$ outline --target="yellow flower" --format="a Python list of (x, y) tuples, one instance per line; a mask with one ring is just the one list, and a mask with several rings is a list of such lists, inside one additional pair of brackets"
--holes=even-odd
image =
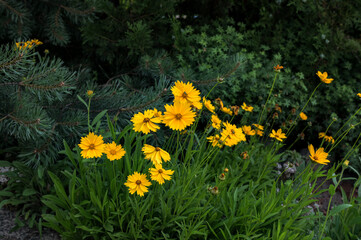
[(138, 172), (134, 172), (134, 174), (127, 177), (127, 182), (123, 184), (126, 185), (128, 188), (129, 186), (129, 192), (133, 195), (136, 191), (138, 195), (143, 196), (145, 192), (148, 192), (148, 188), (146, 188), (152, 184), (147, 180), (147, 179), (145, 174), (139, 174)]
[(247, 135), (255, 135), (256, 133), (256, 131), (251, 129), (251, 126), (245, 126), (247, 125), (243, 126), (242, 127), (243, 132)]
[(204, 96), (203, 98), (203, 103), (204, 105), (210, 112), (215, 113), (214, 110), (215, 112), (215, 107), (212, 105), (210, 100), (207, 100)]
[(125, 154), (126, 152), (122, 146), (120, 145), (115, 145), (117, 144), (113, 141), (112, 143), (109, 143), (105, 145), (104, 151), (107, 155), (107, 157), (110, 161), (117, 160), (121, 159)]
[(253, 107), (249, 105), (248, 107), (244, 101), (242, 106), (241, 106), (243, 110), (250, 112), (252, 112), (253, 111)]
[(324, 137), (327, 142), (331, 142), (333, 145), (335, 141), (332, 136), (326, 136), (328, 135), (324, 136)]
[(180, 81), (178, 81), (174, 84), (176, 85), (172, 87), (171, 90), (174, 96), (174, 102), (180, 101), (182, 103), (186, 103), (186, 102), (190, 104), (195, 103), (201, 102), (200, 91), (194, 88), (192, 84), (193, 83), (187, 82), (189, 83), (184, 83)]
[(214, 136), (207, 137), (208, 142), (212, 143), (212, 144), (213, 147), (218, 146), (216, 147), (222, 148), (223, 144), (222, 146), (222, 142), (220, 136), (217, 134)]
[(194, 102), (190, 103), (191, 108), (194, 109), (194, 107), (197, 111), (198, 110), (202, 109), (203, 105), (202, 102)]
[(345, 160), (343, 164), (344, 166), (348, 167), (349, 163), (349, 160)]
[(320, 132), (319, 134), (319, 138), (324, 138), (326, 136), (325, 132)]
[(224, 107), (220, 109), (222, 111), (227, 114), (231, 115), (232, 117), (233, 112), (228, 108), (226, 107)]
[(326, 78), (328, 77), (328, 73), (326, 72), (322, 73), (319, 71), (315, 74), (317, 74), (321, 81), (327, 84), (331, 83), (334, 79), (330, 78)]
[(357, 96), (361, 98), (361, 93), (358, 93)]
[(272, 130), (272, 132), (269, 136), (272, 138), (276, 138), (277, 140), (282, 142), (283, 140), (283, 138), (287, 138), (285, 134), (286, 133), (282, 133), (282, 129), (278, 129), (277, 132), (274, 130)]
[(211, 119), (212, 123), (212, 127), (216, 129), (220, 129), (221, 127), (221, 121), (218, 117), (217, 115), (212, 115)]
[(238, 115), (240, 107), (238, 106), (231, 106), (231, 110), (233, 111), (234, 115)]
[(152, 109), (153, 113), (154, 119), (155, 120), (162, 122), (163, 116), (162, 112), (158, 110), (157, 110), (155, 107), (153, 111)]
[(178, 101), (171, 105), (165, 105), (166, 111), (164, 114), (163, 121), (164, 124), (174, 130), (182, 130), (186, 128), (188, 126), (192, 125), (195, 120), (195, 114), (191, 109), (190, 105), (187, 103), (182, 103)]
[(155, 168), (149, 168), (149, 171), (151, 175), (151, 179), (156, 181), (160, 184), (162, 185), (165, 181), (163, 180), (171, 180), (171, 175), (175, 172), (172, 170), (167, 170), (163, 169), (161, 164), (155, 164)]
[(251, 124), (260, 130), (264, 130), (264, 126), (257, 124)]
[(152, 110), (146, 110), (144, 113), (144, 114), (140, 112), (134, 115), (131, 120), (133, 122), (134, 126), (133, 128), (135, 132), (142, 132), (146, 134), (150, 133), (150, 131), (152, 131), (156, 132), (160, 127), (156, 124), (154, 123), (161, 123), (161, 119), (156, 117), (154, 117), (154, 111)]
[(93, 95), (95, 93), (91, 90), (87, 90), (87, 94), (89, 97)]
[(262, 130), (256, 129), (256, 134), (260, 136), (263, 136), (264, 132)]
[(281, 66), (278, 65), (273, 67), (275, 71), (279, 71), (285, 67)]
[(308, 117), (307, 116), (305, 113), (301, 112), (300, 114), (300, 118), (303, 120), (307, 120)]
[(101, 157), (104, 151), (104, 143), (103, 138), (100, 134), (100, 136), (93, 134), (95, 133), (90, 132), (86, 137), (82, 137), (81, 139), (81, 143), (77, 145), (82, 149), (81, 154), (81, 156), (84, 158), (92, 158)]
[(216, 104), (221, 108), (225, 107), (224, 106), (223, 102), (220, 98), (216, 98), (218, 99), (215, 99)]
[(147, 144), (146, 143), (142, 149), (142, 150), (145, 155), (145, 159), (150, 159), (153, 163), (154, 165), (163, 163), (162, 162), (162, 159), (166, 162), (170, 160), (171, 158), (169, 154), (169, 153), (158, 147), (154, 147), (150, 145)]
[(329, 162), (331, 161), (327, 160), (328, 153), (324, 152), (324, 148), (317, 149), (316, 153), (312, 144), (308, 146), (308, 148), (310, 155), (309, 157), (314, 161), (320, 164), (328, 165), (326, 164)]
[(241, 128), (237, 128), (234, 124), (231, 124), (227, 122), (226, 123), (222, 122), (225, 127), (221, 134), (222, 138), (220, 139), (224, 141), (226, 146), (232, 146), (237, 144), (241, 141), (246, 141), (246, 138)]

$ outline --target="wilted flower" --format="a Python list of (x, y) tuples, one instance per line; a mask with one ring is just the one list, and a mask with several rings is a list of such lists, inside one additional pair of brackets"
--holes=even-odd
[(219, 177), (220, 180), (222, 181), (226, 179), (226, 177), (224, 173), (221, 173)]

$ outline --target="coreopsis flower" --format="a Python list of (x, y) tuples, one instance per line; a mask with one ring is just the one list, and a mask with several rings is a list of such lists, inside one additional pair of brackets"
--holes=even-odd
[(165, 105), (166, 111), (165, 113), (164, 111), (163, 123), (167, 126), (168, 126), (173, 130), (183, 130), (188, 126), (192, 125), (195, 120), (196, 115), (192, 110), (189, 104), (185, 102), (183, 103), (182, 103), (178, 101), (171, 105)]
[(117, 160), (121, 159), (125, 154), (126, 152), (122, 146), (119, 144), (118, 146), (114, 141), (105, 145), (104, 150), (104, 151), (107, 156), (107, 157), (110, 161)]
[(220, 107), (220, 109), (224, 107), (223, 101), (219, 98), (215, 99), (216, 104)]
[(202, 109), (203, 105), (202, 102), (192, 102), (194, 103), (190, 103), (191, 108), (195, 111), (197, 111), (201, 109)]
[(358, 93), (357, 96), (361, 98), (361, 93)]
[(210, 112), (215, 113), (214, 110), (215, 112), (215, 108), (212, 104), (210, 100), (207, 100), (204, 96), (203, 98), (203, 103), (204, 105)]
[(149, 191), (147, 187), (151, 185), (151, 182), (148, 181), (145, 174), (141, 174), (137, 172), (134, 172), (134, 174), (127, 177), (127, 182), (123, 184), (126, 185), (128, 188), (129, 186), (129, 192), (132, 194), (136, 193), (141, 196), (144, 196), (144, 193)]
[(307, 118), (307, 115), (303, 112), (300, 113), (300, 118), (303, 120), (307, 120), (308, 116)]
[(200, 103), (201, 102), (200, 91), (194, 88), (191, 82), (186, 83), (179, 81), (177, 81), (173, 87), (172, 86), (171, 90), (174, 96), (174, 102), (180, 101), (182, 103), (189, 103), (190, 106), (193, 102), (193, 104), (197, 104), (194, 106), (200, 109), (198, 103)]
[(221, 122), (222, 122), (218, 117), (217, 115), (212, 115), (211, 119), (212, 123), (212, 127), (216, 129), (220, 129), (221, 127)]
[(224, 168), (223, 172), (224, 171), (226, 173), (230, 172), (229, 171), (229, 169), (228, 168)]
[(221, 139), (224, 140), (226, 146), (232, 146), (237, 144), (242, 141), (246, 141), (246, 138), (241, 128), (237, 128), (234, 124), (231, 124), (227, 122), (226, 123), (222, 122), (225, 127), (222, 132), (221, 135), (222, 136)]
[(276, 138), (277, 140), (282, 142), (283, 140), (283, 139), (287, 138), (285, 134), (286, 133), (282, 133), (282, 129), (278, 129), (277, 132), (274, 130), (272, 130), (272, 132), (269, 136), (272, 138)]
[(328, 153), (324, 152), (324, 148), (320, 148), (315, 152), (313, 145), (312, 144), (308, 146), (309, 154), (310, 152), (309, 158), (310, 156), (311, 160), (317, 162), (317, 163), (327, 165), (328, 162), (331, 162), (326, 158), (328, 157)]
[(232, 110), (226, 107), (224, 107), (220, 109), (221, 111), (227, 114), (232, 116), (233, 112), (231, 111)]
[(217, 147), (222, 148), (223, 144), (222, 146), (222, 141), (220, 136), (217, 134), (214, 136), (207, 137), (208, 142), (210, 142), (214, 148), (216, 145)]
[(77, 145), (82, 149), (81, 154), (82, 158), (92, 158), (101, 157), (104, 152), (104, 147), (105, 147), (103, 139), (103, 136), (99, 135), (100, 136), (93, 134), (95, 133), (91, 132), (85, 137), (81, 137), (81, 143)]
[(251, 124), (254, 126), (258, 129), (260, 130), (264, 130), (264, 126), (257, 124)]
[(162, 112), (160, 111), (155, 108), (153, 108), (155, 109), (150, 111), (153, 111), (154, 120), (156, 120), (162, 122), (163, 116)]
[(150, 146), (152, 145), (145, 144), (142, 150), (145, 155), (145, 159), (148, 159), (152, 161), (154, 165), (163, 163), (162, 162), (162, 160), (165, 162), (169, 161), (171, 158), (169, 153), (158, 147)]
[(242, 127), (243, 132), (247, 135), (250, 135), (251, 136), (256, 134), (256, 131), (254, 130), (252, 130), (251, 126), (245, 126), (247, 125), (243, 126)]
[(256, 129), (256, 134), (260, 136), (263, 136), (264, 132), (262, 130)]
[(249, 105), (248, 104), (247, 106), (245, 102), (243, 102), (242, 106), (241, 106), (243, 110), (250, 112), (254, 111), (253, 110), (253, 107)]
[(140, 112), (134, 115), (131, 120), (132, 121), (134, 125), (133, 128), (135, 132), (142, 132), (146, 134), (150, 133), (150, 131), (156, 132), (156, 131), (161, 128), (155, 123), (161, 123), (161, 118), (157, 117), (154, 117), (154, 111), (152, 110), (146, 110), (144, 113), (144, 114)]
[(278, 65), (273, 67), (275, 71), (279, 71), (285, 67)]
[(324, 138), (327, 142), (331, 142), (333, 145), (335, 141), (333, 137), (331, 136), (326, 136), (328, 135), (324, 136)]
[(319, 138), (324, 138), (326, 136), (325, 132), (321, 132), (317, 135), (319, 135)]
[(91, 90), (87, 90), (87, 94), (89, 98), (90, 97), (95, 93)]
[(234, 115), (236, 115), (237, 116), (239, 112), (240, 107), (238, 106), (231, 106), (231, 110), (233, 111)]
[(157, 181), (158, 183), (162, 185), (165, 181), (163, 180), (171, 180), (171, 175), (175, 172), (172, 170), (167, 170), (163, 169), (161, 164), (155, 164), (155, 168), (149, 168), (149, 171), (151, 175), (151, 180)]
[(328, 77), (328, 73), (326, 72), (322, 73), (319, 71), (315, 74), (317, 74), (321, 81), (327, 84), (331, 83), (334, 79), (330, 78), (326, 78)]

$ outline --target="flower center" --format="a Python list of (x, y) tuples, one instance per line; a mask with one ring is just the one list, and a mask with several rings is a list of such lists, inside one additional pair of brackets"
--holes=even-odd
[(137, 185), (140, 185), (141, 183), (140, 179), (139, 181), (138, 179), (136, 182)]
[(178, 121), (179, 120), (182, 118), (182, 115), (178, 113), (178, 115), (177, 113), (175, 117)]
[(157, 147), (156, 146), (155, 151), (160, 151), (160, 149), (161, 148)]
[(163, 171), (164, 170), (160, 169), (159, 168), (158, 173), (163, 173)]
[(183, 98), (187, 98), (188, 94), (185, 92), (183, 92), (182, 96)]
[(90, 151), (91, 150), (95, 149), (95, 145), (94, 144), (90, 144), (89, 147)]
[(314, 156), (314, 160), (317, 161), (318, 161), (318, 157), (316, 156)]
[(235, 134), (235, 130), (233, 128), (231, 131), (232, 134)]
[(110, 149), (110, 154), (115, 155), (116, 153), (116, 152), (113, 148), (111, 151)]
[(146, 123), (150, 121), (150, 119), (148, 118), (143, 118), (145, 119), (142, 121)]

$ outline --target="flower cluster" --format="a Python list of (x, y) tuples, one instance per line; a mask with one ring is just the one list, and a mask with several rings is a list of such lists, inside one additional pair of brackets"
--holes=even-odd
[(15, 43), (17, 48), (17, 49), (22, 50), (29, 49), (33, 47), (34, 46), (40, 45), (43, 44), (42, 42), (37, 39), (34, 39), (29, 41), (23, 42), (19, 42)]
[(325, 132), (320, 132), (319, 134), (319, 138), (324, 138), (326, 141), (332, 143), (333, 145), (335, 141), (333, 137), (331, 136), (326, 135)]

